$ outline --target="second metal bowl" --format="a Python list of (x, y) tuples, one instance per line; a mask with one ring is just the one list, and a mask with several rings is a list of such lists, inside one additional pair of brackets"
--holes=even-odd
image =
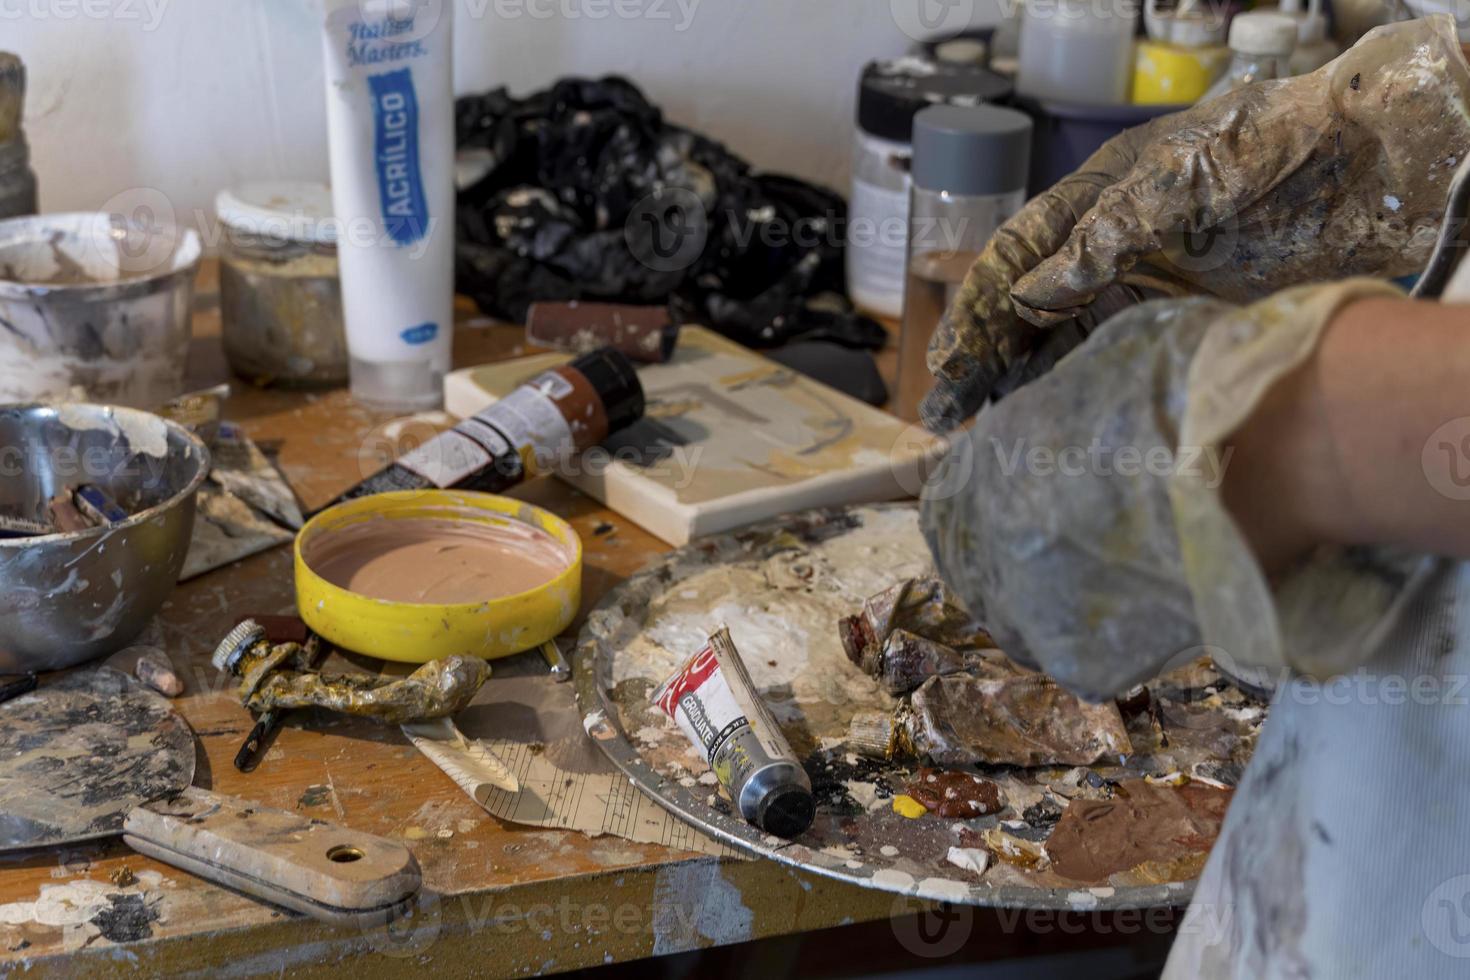
[(137, 635), (167, 599), (180, 574), (189, 548), (195, 513), (195, 494), (211, 468), (208, 450), (196, 436), (178, 424), (140, 410), (91, 404), (0, 405), (0, 514), (44, 521), (49, 501), (58, 493), (89, 483), (106, 491), (132, 516), (115, 524), (73, 532), (0, 540), (0, 673), (53, 670), (117, 651)]

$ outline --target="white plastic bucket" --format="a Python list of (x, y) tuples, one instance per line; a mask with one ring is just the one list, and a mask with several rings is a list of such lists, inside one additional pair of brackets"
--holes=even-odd
[(143, 408), (155, 407), (183, 393), (191, 331), (190, 322), (194, 282), (201, 254), (200, 238), (194, 231), (173, 226), (141, 226), (103, 213), (65, 213), (0, 220), (0, 402), (83, 400)]

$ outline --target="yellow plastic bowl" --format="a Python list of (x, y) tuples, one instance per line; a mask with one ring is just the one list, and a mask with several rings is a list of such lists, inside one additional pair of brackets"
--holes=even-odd
[[(384, 493), (345, 502), (319, 513), (302, 528), (294, 543), (295, 582), (299, 615), (311, 629), (332, 644), (351, 651), (388, 660), (421, 663), (453, 655), (470, 655), (493, 659), (535, 648), (564, 631), (576, 615), (581, 599), (582, 543), (573, 528), (559, 517), (525, 502), (483, 493), (432, 490)], [(398, 520), (413, 518), (446, 519), (504, 525), (514, 520), (541, 529), (569, 547), (569, 566), (546, 584), (518, 594), (467, 604), (438, 604), (394, 602), (360, 595), (328, 582), (315, 573), (304, 558), (316, 538), (332, 530), (367, 521)]]

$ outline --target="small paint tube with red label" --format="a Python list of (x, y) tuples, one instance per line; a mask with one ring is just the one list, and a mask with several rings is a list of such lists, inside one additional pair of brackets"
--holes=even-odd
[(815, 817), (815, 802), (809, 778), (759, 696), (726, 628), (722, 626), (702, 649), (685, 662), (653, 695), (652, 701), (668, 714), (703, 755), (745, 819), (768, 833), (791, 839), (806, 831)]

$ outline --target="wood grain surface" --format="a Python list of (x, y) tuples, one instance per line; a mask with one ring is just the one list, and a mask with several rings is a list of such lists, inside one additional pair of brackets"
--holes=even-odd
[[(118, 842), (67, 849), (41, 849), (0, 858), (0, 975), (319, 975), (350, 965), (358, 979), (427, 967), (447, 975), (523, 976), (875, 919), (921, 906), (760, 861), (722, 861), (623, 840), (501, 824), (471, 801), (394, 728), (311, 713), (292, 715), (255, 773), (239, 774), (231, 761), (252, 724), (226, 680), (208, 664), (213, 645), (242, 615), (288, 613), (294, 608), (290, 549), (283, 546), (178, 586), (159, 617), (164, 646), (184, 677), (186, 690), (175, 704), (197, 734), (199, 753), (195, 785), (405, 842), (422, 867), (427, 897), (414, 917), (377, 930), (332, 927), (277, 909), (140, 856)], [(430, 432), (449, 419), (400, 421), (366, 413), (341, 390), (313, 393), (257, 389), (237, 379), (225, 412), (277, 460), (305, 507), (316, 508), (389, 459), (395, 439)], [(568, 518), (587, 544), (583, 610), (666, 546), (637, 527), (554, 479), (542, 479), (511, 492)], [(220, 346), (216, 272), (207, 262), (199, 280), (190, 373), (197, 388), (230, 378)], [(462, 300), (457, 308), (456, 367), (527, 354), (522, 328), (486, 321)], [(892, 353), (880, 360), (891, 379)]]

